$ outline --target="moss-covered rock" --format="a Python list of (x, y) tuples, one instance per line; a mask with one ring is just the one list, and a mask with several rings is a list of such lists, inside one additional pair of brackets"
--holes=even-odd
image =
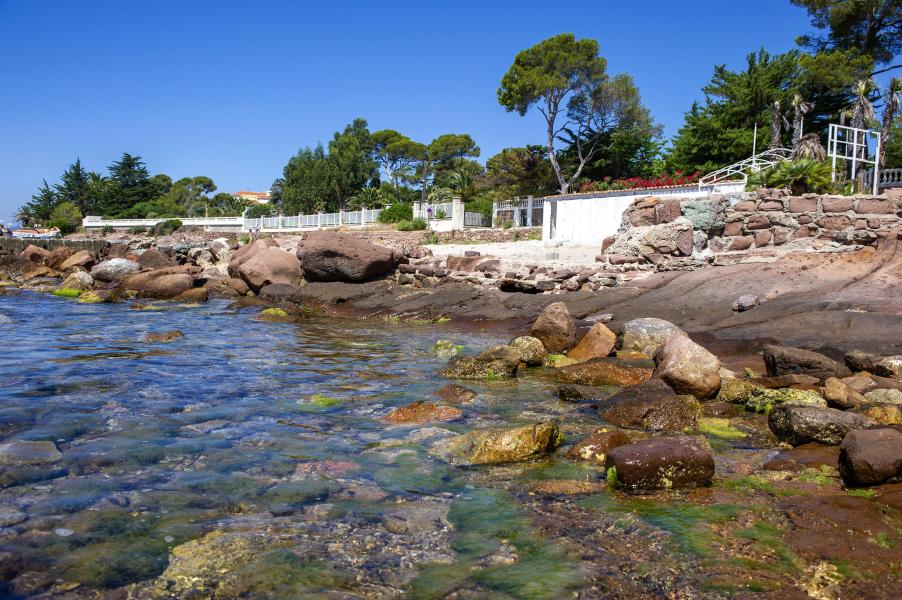
[(481, 430), (474, 431), (461, 435), (441, 440), (432, 446), (432, 451), (451, 463), (467, 465), (498, 464), (522, 461), (547, 453), (557, 448), (563, 441), (563, 436), (557, 424), (552, 421), (523, 427)]
[(450, 358), (460, 353), (465, 348), (461, 345), (455, 345), (451, 340), (438, 340), (433, 347), (433, 353), (442, 358)]
[(528, 366), (541, 366), (547, 357), (548, 353), (541, 341), (537, 338), (529, 336), (520, 336), (512, 341), (510, 345), (518, 350), (521, 356), (521, 360)]
[(82, 290), (75, 289), (69, 288), (58, 288), (52, 292), (53, 295), (61, 297), (70, 298), (78, 298), (82, 294)]
[(768, 413), (773, 407), (783, 404), (814, 406), (826, 406), (827, 402), (824, 398), (815, 392), (808, 390), (800, 390), (789, 388), (768, 389), (751, 381), (732, 378), (722, 379), (720, 391), (714, 401), (729, 402), (743, 405), (747, 410)]
[(460, 379), (483, 379), (490, 380), (515, 377), (521, 358), (520, 350), (508, 345), (493, 346), (474, 357), (459, 357), (451, 359), (447, 367), (440, 371), (440, 375), (447, 378)]

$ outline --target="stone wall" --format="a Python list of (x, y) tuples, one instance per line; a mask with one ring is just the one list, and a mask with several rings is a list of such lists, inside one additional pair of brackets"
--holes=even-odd
[(690, 199), (649, 197), (639, 198), (624, 212), (622, 225), (617, 235), (605, 240), (599, 260), (614, 265), (690, 266), (719, 255), (782, 250), (835, 250), (844, 246), (875, 245), (902, 223), (902, 199), (885, 196), (836, 196), (820, 195), (790, 196), (787, 190), (762, 189), (757, 191)]

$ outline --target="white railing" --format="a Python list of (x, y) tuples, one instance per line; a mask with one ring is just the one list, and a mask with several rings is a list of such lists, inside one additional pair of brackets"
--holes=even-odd
[(439, 203), (435, 204), (425, 204), (422, 214), (426, 215), (426, 218), (431, 220), (448, 219), (452, 219), (453, 207), (453, 203)]
[[(272, 231), (295, 231), (316, 229), (325, 227), (350, 226), (361, 226), (377, 223), (381, 209), (362, 209), (357, 211), (342, 211), (335, 213), (324, 213), (290, 216), (278, 216), (247, 219), (243, 217), (213, 217), (181, 218), (177, 219), (184, 225), (206, 227), (226, 227), (235, 228), (245, 231), (251, 230)], [(83, 219), (82, 225), (87, 228), (112, 227), (116, 228), (139, 227), (152, 227), (159, 223), (168, 219), (164, 218), (150, 219), (104, 219), (98, 216), (88, 216)]]
[(773, 148), (764, 151), (708, 174), (699, 179), (698, 186), (700, 188), (722, 182), (735, 182), (747, 183), (748, 177), (746, 171), (757, 172), (774, 166), (779, 163), (789, 159), (792, 155), (792, 150), (785, 148)]
[(465, 212), (464, 217), (464, 227), (491, 227), (490, 223), (486, 224), (489, 220), (483, 213), (475, 212)]

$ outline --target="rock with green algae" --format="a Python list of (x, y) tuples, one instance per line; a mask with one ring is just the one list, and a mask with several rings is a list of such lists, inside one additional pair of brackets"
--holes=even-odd
[(124, 299), (124, 295), (118, 290), (111, 290), (91, 290), (83, 292), (78, 298), (78, 303), (114, 303), (122, 301)]
[(453, 464), (466, 465), (502, 464), (521, 461), (540, 456), (556, 449), (563, 441), (563, 436), (557, 424), (553, 422), (547, 422), (521, 427), (479, 430), (440, 440), (431, 447), (430, 451)]
[(529, 336), (520, 336), (512, 341), (509, 345), (515, 348), (520, 352), (522, 362), (529, 366), (542, 366), (548, 356), (548, 353), (541, 341), (537, 338)]
[(81, 290), (70, 288), (58, 288), (52, 292), (53, 295), (61, 297), (70, 298), (76, 298), (83, 294)]
[(826, 400), (815, 392), (808, 390), (800, 390), (789, 388), (769, 389), (750, 381), (732, 378), (722, 379), (720, 391), (713, 401), (733, 403), (743, 405), (750, 411), (768, 413), (773, 407), (783, 404), (814, 406), (827, 406)]
[(483, 379), (490, 380), (515, 377), (521, 358), (520, 351), (508, 345), (501, 345), (492, 347), (473, 357), (462, 357), (452, 358), (446, 367), (439, 372), (442, 377), (456, 379)]
[(259, 313), (258, 318), (261, 320), (279, 322), (289, 320), (290, 317), (287, 311), (281, 308), (272, 307), (265, 309)]
[(461, 352), (464, 348), (462, 345), (455, 345), (451, 340), (438, 340), (433, 347), (433, 353), (439, 357), (448, 358), (455, 356)]

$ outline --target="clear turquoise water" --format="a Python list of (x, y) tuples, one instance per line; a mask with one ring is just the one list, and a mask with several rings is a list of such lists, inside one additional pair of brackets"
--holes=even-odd
[[(0, 325), (0, 439), (55, 441), (63, 457), (50, 465), (0, 466), (0, 506), (26, 518), (0, 531), (0, 592), (29, 596), (57, 585), (80, 585), (84, 593), (150, 582), (166, 569), (172, 549), (214, 531), (230, 531), (251, 516), (265, 530), (291, 530), (294, 541), (288, 548), (300, 574), (278, 589), (251, 584), (246, 597), (296, 597), (315, 590), (345, 589), (356, 593), (370, 584), (430, 597), (429, 590), (452, 589), (469, 578), (479, 590), (519, 597), (555, 597), (578, 579), (551, 545), (538, 543), (514, 498), (486, 484), (484, 472), (453, 468), (428, 455), (428, 428), (388, 427), (379, 420), (390, 408), (418, 400), (436, 400), (432, 393), (447, 382), (435, 374), (445, 361), (430, 352), (435, 340), (448, 338), (474, 351), (503, 339), (493, 332), (461, 332), (442, 325), (419, 326), (312, 316), (296, 324), (258, 321), (255, 309), (239, 311), (218, 300), (195, 308), (161, 305), (162, 310), (132, 310), (128, 304), (92, 305), (26, 292), (0, 296), (0, 312), (12, 322)], [(455, 432), (554, 417), (573, 408), (553, 400), (553, 385), (539, 378), (527, 381), (467, 385), (479, 393), (478, 401), (464, 407), (464, 420), (440, 425)], [(386, 544), (414, 556), (420, 534), (386, 535), (380, 523), (384, 513), (407, 505), (439, 507), (448, 526), (431, 534), (439, 542), (421, 565), (385, 563)], [(547, 462), (503, 472), (503, 477), (553, 477), (555, 468), (569, 476), (596, 477), (569, 463)], [(489, 565), (474, 576), (474, 565), (511, 543), (521, 559), (513, 564)], [(308, 576), (308, 563), (325, 543), (337, 544), (334, 557), (319, 564), (334, 576)], [(146, 343), (145, 333), (180, 329), (185, 337), (167, 344)], [(285, 570), (285, 554), (276, 554), (252, 571)], [(351, 543), (357, 534), (378, 540), (365, 551)], [(533, 573), (546, 571), (547, 584), (536, 592)], [(316, 545), (305, 524), (317, 516)]]

